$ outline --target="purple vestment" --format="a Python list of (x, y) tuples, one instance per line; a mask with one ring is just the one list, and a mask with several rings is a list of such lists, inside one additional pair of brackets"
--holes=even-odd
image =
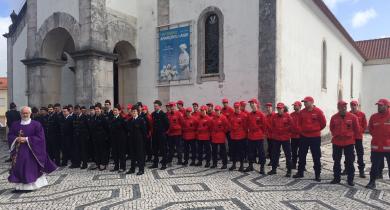
[(50, 173), (56, 170), (57, 167), (49, 158), (46, 151), (46, 145), (44, 131), (40, 123), (31, 119), (31, 123), (26, 125), (22, 125), (20, 121), (14, 122), (11, 127), (8, 136), (8, 142), (10, 147), (13, 145), (11, 149), (11, 158), (15, 155), (17, 148), (15, 140), (19, 135), (21, 129), (24, 137), (28, 137), (28, 141), (19, 145), (15, 163), (13, 165), (10, 171), (10, 175), (8, 179), (11, 183), (15, 183), (28, 184), (34, 182), (45, 173)]

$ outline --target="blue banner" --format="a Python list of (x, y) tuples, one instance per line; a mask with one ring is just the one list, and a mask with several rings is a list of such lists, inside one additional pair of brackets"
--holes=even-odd
[(160, 31), (159, 34), (159, 81), (164, 82), (164, 81), (181, 80), (188, 80), (191, 78), (190, 57), (190, 26), (185, 26), (172, 29), (164, 30)]

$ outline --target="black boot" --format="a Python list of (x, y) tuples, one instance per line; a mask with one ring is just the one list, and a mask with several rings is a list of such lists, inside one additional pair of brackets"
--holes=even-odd
[(210, 166), (210, 162), (208, 160), (205, 165), (205, 168), (209, 168)]
[(131, 167), (129, 171), (126, 172), (126, 174), (134, 174), (135, 172), (135, 168)]
[(263, 175), (265, 174), (265, 167), (266, 166), (262, 165), (261, 164), (259, 173)]
[(202, 166), (202, 161), (198, 161), (195, 165), (196, 166)]
[(339, 184), (340, 183), (340, 179), (339, 178), (335, 178), (329, 183), (332, 184)]
[(286, 177), (291, 177), (291, 170), (287, 170), (287, 172), (285, 176)]
[(139, 176), (144, 174), (144, 169), (139, 169), (138, 173), (135, 175)]
[(370, 180), (368, 184), (367, 183), (366, 188), (371, 189), (375, 189), (376, 187), (376, 185), (375, 180)]
[(191, 161), (190, 166), (195, 166), (195, 164), (196, 166), (195, 161)]
[(276, 169), (273, 168), (273, 169), (266, 174), (270, 175), (274, 175), (277, 174)]
[(249, 166), (243, 171), (246, 172), (250, 172), (254, 170), (253, 165), (253, 163), (249, 163)]
[(221, 169), (227, 169), (227, 164), (226, 163), (222, 165), (224, 166), (221, 167)]
[(216, 168), (217, 167), (217, 163), (215, 162), (213, 162), (212, 166), (209, 168)]
[(347, 183), (349, 186), (354, 186), (355, 185), (353, 180), (348, 180)]
[(80, 169), (87, 169), (88, 168), (88, 164), (85, 162), (83, 162), (82, 167), (81, 165)]
[(167, 168), (166, 164), (163, 164), (160, 169), (161, 170), (165, 170)]
[(366, 178), (364, 170), (359, 170), (359, 177), (362, 178)]
[(185, 160), (182, 164), (183, 166), (187, 166), (188, 164), (188, 160)]
[(236, 169), (236, 162), (233, 162), (232, 166), (228, 169), (231, 171), (232, 171)]
[(297, 172), (294, 176), (293, 174), (293, 178), (303, 178), (304, 176), (302, 172)]
[(240, 166), (238, 170), (238, 171), (243, 172), (244, 172), (243, 162), (240, 162)]

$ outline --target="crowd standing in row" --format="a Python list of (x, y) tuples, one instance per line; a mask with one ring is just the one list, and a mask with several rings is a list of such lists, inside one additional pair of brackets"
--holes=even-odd
[[(211, 103), (201, 106), (197, 103), (192, 103), (192, 107), (184, 108), (184, 101), (170, 102), (166, 105), (166, 113), (162, 109), (162, 103), (157, 99), (153, 105), (154, 112), (150, 113), (148, 107), (139, 102), (134, 105), (129, 104), (126, 110), (118, 105), (111, 109), (111, 102), (107, 99), (103, 105), (98, 103), (90, 107), (55, 104), (33, 111), (32, 119), (40, 122), (44, 130), (48, 154), (57, 165), (65, 167), (70, 162), (69, 168), (87, 169), (89, 161), (95, 162), (89, 166), (90, 170), (106, 170), (111, 156), (114, 162), (114, 166), (111, 171), (126, 172), (126, 159), (131, 159), (130, 169), (125, 174), (133, 174), (138, 167), (137, 175), (143, 175), (146, 162), (153, 162), (149, 168), (165, 169), (171, 165), (176, 155), (178, 165), (216, 168), (218, 161), (222, 161), (222, 169), (228, 169), (228, 158), (232, 163), (228, 170), (236, 170), (244, 172), (254, 171), (254, 164), (260, 164), (259, 174), (265, 174), (266, 156), (269, 154), (271, 170), (266, 174), (275, 175), (279, 166), (280, 153), (282, 147), (286, 161), (286, 177), (291, 177), (293, 168), (298, 170), (293, 178), (302, 178), (306, 169), (306, 157), (310, 148), (314, 164), (315, 181), (321, 181), (321, 132), (326, 126), (326, 120), (322, 111), (314, 105), (313, 97), (307, 97), (293, 104), (294, 110), (290, 115), (285, 104), (279, 102), (274, 113), (272, 103), (267, 103), (265, 114), (260, 109), (260, 102), (254, 98), (248, 101), (250, 109), (245, 101), (235, 102), (231, 108), (227, 99), (222, 99), (222, 106)], [(355, 171), (354, 163), (356, 150), (360, 177), (365, 179), (364, 164), (363, 134), (367, 128), (366, 115), (359, 110), (359, 105), (357, 101), (350, 102), (351, 111), (347, 111), (348, 102), (338, 101), (338, 112), (330, 119), (330, 130), (332, 137), (334, 168), (333, 166), (334, 178), (332, 184), (340, 183), (342, 174), (347, 175), (347, 184), (353, 187)], [(371, 151), (371, 160), (372, 164), (368, 188), (375, 188), (375, 180), (382, 177), (385, 156), (390, 165), (390, 121), (389, 100), (382, 99), (377, 102), (378, 112), (371, 117), (367, 127), (372, 136)], [(7, 112), (8, 126), (20, 118), (15, 104), (11, 104), (11, 111)], [(343, 152), (345, 156), (345, 171), (341, 170), (341, 160)], [(267, 141), (268, 149), (266, 153), (264, 141)], [(303, 110), (301, 101), (305, 104)], [(245, 161), (249, 164), (244, 167)]]

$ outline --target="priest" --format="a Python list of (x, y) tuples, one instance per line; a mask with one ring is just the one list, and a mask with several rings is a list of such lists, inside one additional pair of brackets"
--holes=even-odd
[(49, 158), (46, 152), (46, 148), (44, 131), (40, 123), (31, 119), (31, 107), (23, 107), (21, 110), (21, 120), (13, 123), (8, 134), (8, 142), (10, 146), (11, 156), (11, 165), (10, 174), (8, 178), (9, 182), (14, 183), (16, 191), (23, 191), (21, 192), (36, 190), (49, 184), (48, 183), (45, 174), (49, 174), (57, 169), (57, 167)]

